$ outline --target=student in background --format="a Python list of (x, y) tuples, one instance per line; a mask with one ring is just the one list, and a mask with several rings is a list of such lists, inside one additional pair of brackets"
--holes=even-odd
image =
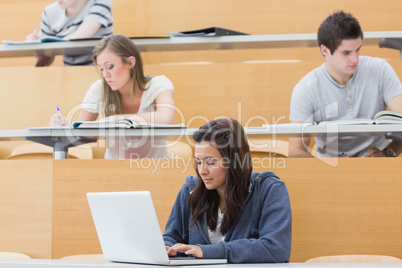
[[(163, 75), (153, 77), (144, 75), (142, 61), (139, 50), (131, 40), (122, 34), (115, 34), (101, 40), (93, 50), (93, 62), (100, 70), (102, 78), (92, 84), (85, 96), (78, 119), (80, 121), (95, 121), (101, 113), (105, 121), (127, 118), (137, 122), (145, 122), (157, 124), (172, 124), (175, 116), (174, 89), (172, 82)], [(164, 138), (151, 137), (107, 137), (107, 148), (104, 157), (108, 159), (147, 158), (157, 158), (168, 157)], [(50, 124), (54, 126), (68, 125), (67, 120), (56, 114), (51, 117)]]
[[(112, 5), (112, 0), (59, 0), (45, 7), (42, 16), (41, 25), (39, 35), (35, 31), (27, 36), (26, 40), (33, 40), (48, 37), (56, 37), (68, 40), (73, 39), (96, 37), (102, 38), (113, 34), (113, 19), (111, 11)], [(79, 54), (64, 55), (64, 65), (92, 65), (92, 48), (85, 53)], [(40, 56), (37, 60), (36, 66), (49, 66), (53, 61), (55, 57)]]
[(229, 263), (257, 263), (288, 262), (290, 257), (291, 243), (291, 227), (292, 217), (289, 196), (285, 185), (273, 172), (252, 173), (252, 164), (247, 137), (242, 127), (235, 119), (216, 119), (206, 124), (193, 134), (195, 145), (196, 177), (186, 176), (186, 182), (179, 192), (166, 226), (164, 234), (164, 239), (169, 257), (178, 254), (192, 255), (198, 258), (226, 258)]
[[(358, 21), (352, 14), (339, 11), (326, 18), (319, 27), (317, 36), (320, 50), (325, 59), (325, 63), (302, 78), (293, 90), (290, 108), (290, 121), (297, 123), (346, 120), (358, 118), (373, 118), (377, 112), (388, 109), (395, 112), (402, 113), (402, 88), (400, 80), (391, 66), (384, 59), (360, 56), (360, 52), (362, 45), (363, 33)], [(315, 140), (317, 145), (317, 157), (336, 157), (340, 156), (361, 157), (374, 157), (395, 156), (402, 152), (401, 143), (387, 141), (384, 136), (358, 136), (340, 135), (336, 137), (317, 136)], [(310, 137), (291, 137), (289, 141), (289, 157), (311, 157), (307, 150), (310, 142)]]

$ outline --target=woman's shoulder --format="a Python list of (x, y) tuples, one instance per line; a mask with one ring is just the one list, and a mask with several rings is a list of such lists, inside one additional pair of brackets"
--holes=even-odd
[(102, 109), (101, 105), (102, 99), (102, 81), (103, 80), (99, 79), (92, 84), (88, 90), (81, 104), (81, 107), (92, 113), (100, 113)]
[(172, 89), (173, 89), (173, 84), (169, 78), (168, 78), (164, 75), (157, 75), (159, 76), (155, 76), (151, 77), (151, 78), (148, 83), (147, 88), (150, 87), (168, 87)]
[(189, 195), (193, 190), (196, 186), (198, 182), (198, 178), (191, 175), (187, 175), (185, 179), (185, 182), (180, 190), (181, 194), (186, 193), (184, 194)]
[(191, 175), (187, 175), (186, 177), (186, 181), (184, 185), (191, 191), (195, 188), (198, 182), (198, 177), (193, 176)]
[(88, 91), (100, 91), (101, 93), (103, 86), (103, 84), (102, 79), (99, 79), (97, 80), (91, 84), (91, 85)]
[(285, 182), (281, 180), (275, 173), (268, 171), (261, 173), (253, 173), (251, 182), (251, 186), (250, 190), (254, 198), (260, 199), (261, 198), (267, 200), (276, 199), (276, 197), (285, 198), (288, 196), (288, 191)]
[(102, 86), (102, 79), (98, 79), (91, 84), (93, 85)]
[(266, 171), (262, 172), (253, 172), (251, 175), (251, 179), (256, 180), (262, 181), (267, 180), (271, 180), (275, 181), (279, 180), (280, 181), (279, 177), (273, 172), (271, 171)]
[(198, 178), (190, 175), (187, 175), (185, 179), (185, 183), (182, 186), (178, 194), (178, 196), (180, 199), (187, 200), (189, 196), (196, 186), (198, 181)]
[(261, 185), (261, 187), (271, 187), (276, 184), (284, 184), (284, 183), (274, 172), (270, 171), (266, 171), (261, 173), (257, 172), (253, 172), (251, 176), (251, 183), (254, 187), (257, 183)]
[(86, 95), (84, 99), (85, 102), (99, 102), (102, 97), (102, 91), (103, 87), (101, 78), (93, 83), (87, 91)]
[(146, 89), (143, 94), (143, 103), (144, 107), (146, 107), (155, 100), (158, 95), (162, 92), (167, 90), (171, 90), (174, 91), (174, 87), (172, 83), (166, 76), (162, 75), (158, 76), (155, 76), (151, 78), (148, 82), (146, 86)]

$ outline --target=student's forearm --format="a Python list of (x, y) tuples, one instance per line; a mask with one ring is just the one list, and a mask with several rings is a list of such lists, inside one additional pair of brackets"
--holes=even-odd
[(65, 39), (69, 39), (86, 38), (91, 37), (99, 30), (102, 25), (99, 23), (95, 21), (87, 20), (85, 20), (76, 31), (66, 36)]

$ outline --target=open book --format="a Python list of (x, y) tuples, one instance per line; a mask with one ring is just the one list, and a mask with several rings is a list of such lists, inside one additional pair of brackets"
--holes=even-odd
[(31, 44), (39, 43), (54, 42), (65, 42), (69, 40), (67, 40), (62, 38), (51, 36), (46, 36), (40, 39), (34, 40), (18, 41), (2, 40), (3, 43), (9, 45), (14, 45)]
[(358, 118), (349, 120), (333, 121), (323, 121), (318, 124), (319, 125), (335, 124), (344, 125), (358, 125), (379, 124), (402, 124), (402, 114), (390, 111), (380, 111), (375, 115), (373, 119), (365, 118)]
[(177, 128), (185, 128), (187, 127), (183, 124), (160, 124), (142, 123), (134, 122), (129, 119), (120, 119), (122, 120), (108, 121), (101, 120), (97, 121), (78, 121), (73, 123), (72, 126), (75, 129), (90, 129), (97, 128), (95, 129), (110, 128), (149, 128), (147, 129), (156, 128), (164, 128), (168, 129)]

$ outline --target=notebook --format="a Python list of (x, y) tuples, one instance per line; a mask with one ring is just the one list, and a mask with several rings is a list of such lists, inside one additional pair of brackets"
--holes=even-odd
[(87, 197), (93, 219), (105, 260), (116, 262), (134, 263), (164, 265), (193, 265), (216, 264), (227, 263), (227, 259), (200, 259), (191, 257), (177, 258), (169, 258), (166, 252), (162, 234), (152, 200), (150, 192), (146, 191), (129, 191), (125, 192), (109, 192), (87, 193)]

